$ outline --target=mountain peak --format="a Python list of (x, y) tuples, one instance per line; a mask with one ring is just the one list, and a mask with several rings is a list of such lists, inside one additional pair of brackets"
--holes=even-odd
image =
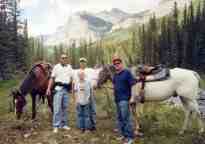
[(79, 11), (74, 14), (76, 15), (80, 15), (78, 16), (85, 15), (93, 15), (91, 13), (85, 10), (81, 11)]
[[(136, 13), (128, 13), (118, 8), (113, 8), (109, 10), (105, 10), (97, 13), (93, 13), (86, 11), (80, 11), (70, 16), (69, 17), (67, 22), (57, 29), (56, 33), (52, 34), (49, 37), (48, 35), (45, 43), (48, 44), (53, 45), (61, 43), (65, 43), (70, 44), (71, 39), (76, 41), (76, 43), (80, 43), (80, 40), (84, 39), (87, 40), (91, 38), (95, 41), (96, 40), (109, 33), (118, 29), (125, 29), (135, 24), (140, 24), (148, 22), (150, 17), (155, 13), (155, 14), (157, 18), (170, 14), (174, 5), (175, 0), (161, 0), (161, 4), (160, 2), (156, 7), (143, 11)], [(178, 5), (179, 9), (184, 7), (184, 4), (189, 2), (192, 0), (177, 0)]]
[(112, 9), (108, 11), (106, 10), (100, 12), (96, 14), (96, 16), (104, 20), (113, 23), (111, 24), (115, 24), (121, 21), (121, 20), (130, 16), (131, 15), (127, 13), (118, 8), (112, 8)]
[(118, 8), (113, 8), (112, 7), (111, 12), (118, 13), (127, 13)]

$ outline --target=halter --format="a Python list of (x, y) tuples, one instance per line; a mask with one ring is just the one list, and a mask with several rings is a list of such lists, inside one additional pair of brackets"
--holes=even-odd
[(114, 76), (114, 75), (110, 68), (112, 65), (105, 65), (105, 67), (108, 71), (109, 76), (110, 74), (111, 80), (113, 80)]

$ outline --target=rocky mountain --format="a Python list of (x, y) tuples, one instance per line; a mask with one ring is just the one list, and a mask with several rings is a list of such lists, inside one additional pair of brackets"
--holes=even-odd
[(101, 37), (107, 32), (111, 30), (113, 24), (97, 17), (89, 13), (85, 12), (78, 12), (69, 17), (67, 22), (62, 26), (58, 28), (54, 34), (49, 35), (44, 38), (45, 40), (45, 44), (48, 45), (57, 45), (61, 43), (65, 44), (69, 44), (73, 42), (74, 40), (77, 44), (78, 43), (82, 40), (86, 40), (90, 39), (95, 40)]
[(111, 24), (116, 24), (125, 19), (131, 16), (131, 14), (125, 12), (117, 8), (114, 8), (109, 11), (105, 11), (107, 10), (97, 13), (96, 16), (104, 20), (113, 23)]
[(155, 14), (156, 17), (158, 18), (162, 17), (171, 13), (174, 7), (174, 2), (176, 1), (178, 6), (178, 8), (179, 10), (184, 8), (185, 4), (189, 5), (192, 0), (165, 0), (161, 0), (157, 6), (149, 10), (146, 10), (139, 13), (133, 14), (126, 19), (125, 19), (114, 25), (113, 24), (112, 31), (113, 31), (117, 29), (122, 29), (127, 28), (134, 24), (140, 24), (148, 22), (149, 18)]
[[(70, 45), (74, 40), (78, 45), (82, 40), (87, 40), (92, 39), (92, 41), (94, 41), (116, 30), (121, 29), (125, 29), (135, 24), (139, 24), (146, 23), (153, 14), (155, 14), (157, 18), (170, 14), (173, 8), (175, 0), (161, 0), (159, 4), (155, 7), (151, 9), (136, 13), (128, 13), (121, 10), (117, 8), (114, 8), (109, 11), (105, 10), (97, 13), (91, 13), (84, 11), (79, 12), (72, 14), (74, 15), (69, 16), (67, 22), (57, 29), (55, 33), (50, 35), (48, 35), (44, 38), (46, 46), (47, 45), (57, 45), (61, 43)], [(178, 6), (179, 9), (184, 8), (185, 4), (189, 4), (191, 0), (177, 0)]]

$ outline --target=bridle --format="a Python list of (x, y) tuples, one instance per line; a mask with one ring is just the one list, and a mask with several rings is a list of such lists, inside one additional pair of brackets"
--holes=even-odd
[(106, 70), (107, 70), (109, 75), (110, 75), (111, 80), (113, 80), (114, 76), (114, 74), (111, 70), (111, 66), (113, 65), (105, 65)]

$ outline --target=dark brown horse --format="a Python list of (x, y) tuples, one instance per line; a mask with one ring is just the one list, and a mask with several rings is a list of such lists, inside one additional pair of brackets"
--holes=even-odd
[[(47, 88), (51, 72), (52, 68), (50, 64), (46, 63), (39, 63), (35, 65), (34, 65), (21, 84), (18, 90), (12, 91), (12, 93), (15, 104), (17, 119), (20, 119), (21, 115), (23, 111), (23, 108), (26, 104), (26, 98), (25, 98), (27, 94), (30, 94), (32, 99), (32, 119), (35, 119), (36, 115), (36, 103), (37, 95), (39, 95), (43, 100), (44, 101)], [(46, 96), (48, 103), (49, 109), (50, 107), (51, 112), (53, 112), (52, 97), (53, 96)]]

